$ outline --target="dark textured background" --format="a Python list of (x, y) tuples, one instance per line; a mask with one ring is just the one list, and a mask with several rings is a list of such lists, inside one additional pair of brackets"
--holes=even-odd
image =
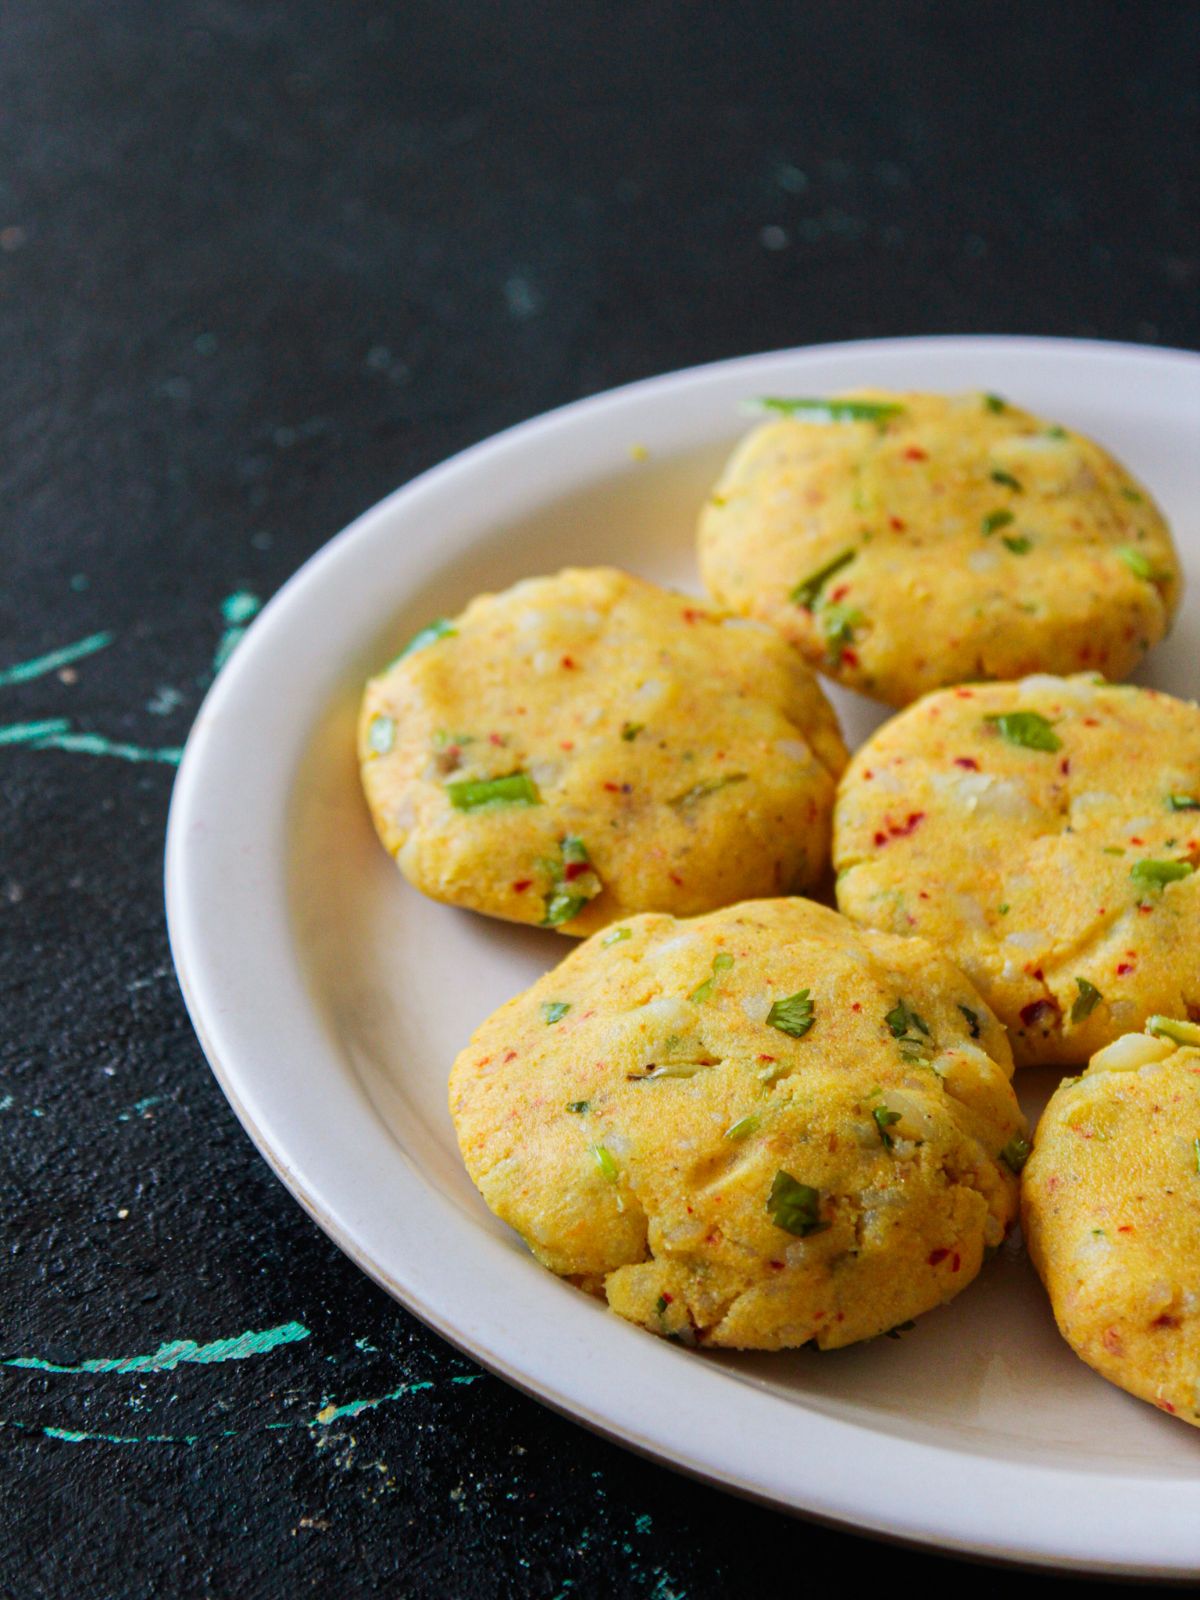
[[(268, 595), (334, 531), (408, 476), (503, 425), (593, 390), (687, 363), (792, 343), (927, 331), (1015, 331), (1200, 345), (1200, 8), (1175, 3), (824, 3), (734, 6), (662, 0), (560, 5), (414, 0), (393, 8), (344, 0), (9, 0), (0, 13), (0, 669), (105, 630), (113, 640), (64, 672), (0, 686), (0, 1202), (5, 1236), (0, 1311), (0, 1592), (7, 1596), (633, 1596), (678, 1600), (809, 1588), (834, 1562), (856, 1582), (951, 1577), (998, 1595), (1013, 1576), (957, 1569), (740, 1504), (603, 1443), (473, 1368), (363, 1279), (305, 1218), (250, 1147), (205, 1068), (170, 971), (160, 892), (161, 845), (173, 765), (209, 677), (230, 594)], [(154, 1353), (179, 1338), (200, 1345), (299, 1323), (308, 1337), (135, 1373), (45, 1370)], [(5, 729), (52, 717), (134, 749), (115, 754), (5, 742)], [(320, 1409), (393, 1394), (376, 1407), (319, 1421)]]

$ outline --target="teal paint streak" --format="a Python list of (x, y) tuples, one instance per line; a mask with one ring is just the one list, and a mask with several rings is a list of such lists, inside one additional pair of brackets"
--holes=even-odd
[(226, 626), (217, 646), (213, 661), (212, 670), (214, 676), (224, 666), (244, 635), (250, 622), (261, 608), (262, 601), (249, 591), (239, 590), (225, 598), (221, 603), (221, 614)]
[(108, 646), (114, 637), (111, 632), (99, 632), (75, 643), (22, 663), (0, 670), (0, 687), (25, 682), (45, 675)]
[(248, 1331), (234, 1338), (217, 1340), (202, 1346), (191, 1340), (179, 1340), (161, 1345), (154, 1354), (117, 1358), (92, 1358), (74, 1366), (57, 1365), (35, 1357), (18, 1357), (6, 1359), (0, 1365), (58, 1373), (121, 1373), (170, 1371), (182, 1364), (212, 1364), (264, 1354), (282, 1345), (302, 1341), (310, 1336), (309, 1330), (298, 1322), (289, 1322), (278, 1327), (257, 1332)]
[(55, 748), (74, 753), (114, 757), (137, 763), (162, 763), (178, 766), (182, 758), (182, 747), (147, 747), (112, 741), (101, 735), (89, 733), (54, 732), (30, 741), (38, 749)]
[(152, 1095), (137, 1101), (130, 1110), (118, 1114), (117, 1121), (128, 1122), (144, 1115), (152, 1107), (163, 1102), (166, 1097), (159, 1095)]
[(340, 1404), (327, 1402), (306, 1425), (312, 1427), (324, 1427), (344, 1417), (353, 1417), (411, 1393), (434, 1388), (433, 1382), (426, 1381), (404, 1385), (392, 1391), (377, 1397), (357, 1400)]
[(0, 745), (35, 743), (48, 737), (66, 733), (70, 726), (69, 720), (59, 718), (0, 726)]
[(87, 1442), (96, 1441), (117, 1444), (163, 1443), (191, 1446), (197, 1442), (197, 1436), (168, 1436), (158, 1435), (136, 1436), (126, 1436), (103, 1434), (45, 1426), (40, 1431), (47, 1437), (70, 1442)]

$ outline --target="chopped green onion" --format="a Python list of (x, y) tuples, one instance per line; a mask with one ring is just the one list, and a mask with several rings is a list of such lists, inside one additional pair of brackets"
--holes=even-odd
[(394, 660), (391, 665), (424, 648), (443, 639), (457, 636), (457, 629), (452, 623), (442, 617), (433, 620), (412, 637)]
[(755, 408), (782, 414), (802, 421), (820, 423), (863, 422), (881, 422), (904, 413), (904, 407), (897, 403), (847, 399), (809, 399), (762, 397), (749, 403)]
[(609, 1150), (602, 1143), (588, 1147), (601, 1173), (607, 1181), (615, 1184), (619, 1178), (619, 1170), (616, 1163)]
[(1022, 492), (1022, 486), (1020, 482), (1014, 475), (1003, 469), (993, 468), (990, 473), (991, 480), (999, 485), (1007, 487), (1016, 492)]
[(1170, 810), (1174, 812), (1189, 811), (1200, 811), (1200, 800), (1186, 795), (1172, 794), (1167, 796), (1167, 803)]
[(883, 1105), (873, 1108), (871, 1114), (884, 1149), (890, 1152), (894, 1146), (894, 1139), (889, 1131), (890, 1127), (901, 1120), (901, 1113), (889, 1109)]
[(542, 803), (539, 791), (527, 772), (519, 771), (493, 779), (465, 780), (446, 784), (446, 791), (453, 806), (458, 809), (468, 811), (492, 804), (515, 805), (534, 805)]
[(546, 1024), (551, 1025), (555, 1024), (561, 1020), (571, 1008), (571, 1003), (559, 1001), (543, 1003), (540, 1008)]
[(981, 1034), (981, 1026), (978, 1014), (968, 1007), (959, 1003), (958, 1008), (967, 1022), (971, 1039), (978, 1039)]
[(853, 549), (848, 549), (839, 554), (794, 587), (791, 591), (789, 597), (792, 602), (800, 606), (811, 610), (828, 582), (834, 575), (855, 560), (857, 552)]
[(993, 414), (1003, 413), (1007, 408), (1006, 402), (999, 395), (992, 393), (985, 393), (983, 397), (984, 407)]
[(561, 840), (560, 848), (564, 863), (568, 865), (590, 865), (590, 858), (586, 845), (580, 837), (568, 835)]
[(623, 725), (621, 732), (621, 739), (627, 742), (632, 742), (644, 728), (645, 724), (641, 723), (627, 722)]
[(931, 1037), (930, 1029), (921, 1017), (901, 998), (895, 1007), (886, 1014), (885, 1021), (894, 1038), (900, 1039), (914, 1028), (927, 1037)]
[(542, 926), (553, 927), (573, 919), (588, 903), (588, 897), (561, 889), (557, 889), (547, 897)]
[(586, 1114), (590, 1109), (590, 1101), (586, 1100), (581, 1100), (577, 1101), (566, 1103), (566, 1110), (571, 1113), (578, 1114)]
[(1076, 982), (1079, 993), (1071, 1007), (1070, 1016), (1071, 1023), (1078, 1023), (1084, 1021), (1103, 998), (1101, 991), (1087, 979), (1077, 976)]
[(1192, 875), (1195, 870), (1191, 862), (1147, 859), (1135, 863), (1130, 872), (1131, 879), (1136, 883), (1143, 886), (1165, 887), (1169, 883), (1184, 879)]
[(1155, 571), (1150, 561), (1143, 552), (1131, 546), (1122, 546), (1117, 548), (1116, 553), (1121, 561), (1139, 578), (1148, 581), (1153, 581), (1155, 577)]
[(618, 942), (630, 939), (633, 935), (628, 927), (619, 927), (611, 930), (603, 936), (601, 942), (602, 946), (610, 946)]
[(1193, 1139), (1193, 1152), (1196, 1171), (1200, 1175), (1200, 1137)]
[(803, 989), (790, 997), (774, 1002), (766, 1017), (766, 1024), (794, 1038), (802, 1038), (813, 1026), (815, 1018), (815, 1009), (808, 989)]
[(726, 952), (719, 952), (714, 958), (712, 968), (712, 975), (697, 986), (688, 997), (693, 1003), (702, 1003), (710, 998), (716, 979), (721, 972), (729, 970), (733, 965), (733, 957)]
[(981, 527), (984, 535), (989, 536), (999, 529), (1008, 525), (1015, 521), (1014, 513), (1008, 509), (1000, 508), (988, 512), (981, 520)]
[(1045, 430), (1045, 436), (1059, 440), (1065, 439), (1069, 437), (1068, 430), (1060, 426), (1056, 425), (1050, 427)]
[(1015, 554), (1025, 554), (1032, 548), (1032, 541), (1024, 536), (1016, 535), (1014, 536), (1004, 536), (1001, 541), (1009, 551)]
[(846, 650), (854, 641), (854, 628), (866, 621), (863, 613), (855, 608), (839, 604), (830, 604), (822, 607), (819, 615), (820, 625), (831, 661), (839, 665)]
[(366, 741), (369, 748), (378, 755), (389, 753), (394, 746), (395, 720), (385, 715), (375, 715), (368, 726)]
[(1178, 1020), (1155, 1014), (1148, 1018), (1146, 1025), (1146, 1031), (1157, 1037), (1165, 1037), (1178, 1044), (1200, 1046), (1200, 1024)]
[(986, 715), (985, 722), (996, 727), (1005, 740), (1012, 744), (1039, 751), (1054, 752), (1061, 748), (1062, 742), (1049, 721), (1039, 713), (1033, 712), (1015, 711), (1006, 713)]
[(1030, 1142), (1023, 1135), (1015, 1135), (1003, 1148), (999, 1154), (999, 1159), (1015, 1174), (1019, 1174), (1025, 1165), (1031, 1150)]
[(744, 772), (734, 772), (720, 777), (699, 782), (686, 791), (674, 797), (667, 802), (674, 810), (684, 811), (702, 799), (732, 785), (747, 781), (749, 775)]
[(731, 1141), (741, 1141), (757, 1130), (762, 1122), (759, 1114), (751, 1114), (737, 1120), (725, 1130), (723, 1137)]
[(819, 1212), (820, 1198), (819, 1190), (801, 1182), (781, 1168), (776, 1174), (766, 1204), (766, 1208), (775, 1226), (801, 1238), (826, 1229), (831, 1225), (821, 1220)]
[(1126, 485), (1122, 485), (1120, 489), (1121, 495), (1127, 500), (1133, 503), (1140, 504), (1144, 502), (1144, 497), (1138, 490)]
[(664, 1295), (660, 1295), (656, 1302), (656, 1312), (660, 1317), (666, 1312), (669, 1302)]
[(1000, 903), (997, 908), (998, 914), (1002, 916), (1006, 915), (1010, 912), (1010, 907), (1008, 903)]

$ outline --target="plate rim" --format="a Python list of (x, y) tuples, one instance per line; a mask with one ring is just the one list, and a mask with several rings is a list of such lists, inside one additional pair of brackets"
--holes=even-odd
[[(352, 541), (366, 540), (412, 502), (465, 473), (557, 428), (595, 420), (637, 397), (769, 369), (772, 365), (898, 351), (959, 350), (964, 360), (1002, 349), (1010, 355), (1023, 349), (1039, 361), (1058, 356), (1124, 357), (1182, 367), (1200, 377), (1200, 356), (1191, 351), (1115, 341), (1044, 338), (1029, 336), (941, 334), (799, 346), (691, 366), (601, 391), (517, 423), (464, 449), (393, 490), (314, 552), (274, 595), (207, 694), (190, 732), (171, 796), (164, 864), (168, 935), (181, 990), (203, 1052), (229, 1104), (270, 1167), (323, 1231), (373, 1280), (444, 1338), (516, 1387), (604, 1436), (664, 1464), (748, 1498), (843, 1528), (907, 1544), (1025, 1565), (1150, 1577), (1179, 1577), (1200, 1571), (1200, 1551), (1163, 1560), (1160, 1529), (1132, 1560), (1114, 1551), (1083, 1547), (1106, 1532), (1104, 1520), (1087, 1516), (1087, 1537), (1062, 1540), (1034, 1536), (1030, 1529), (998, 1531), (992, 1519), (905, 1515), (897, 1521), (851, 1497), (823, 1495), (806, 1482), (800, 1491), (769, 1481), (771, 1473), (739, 1474), (702, 1451), (664, 1443), (660, 1429), (643, 1432), (553, 1379), (530, 1372), (514, 1352), (512, 1337), (486, 1339), (422, 1287), (418, 1270), (398, 1274), (376, 1259), (322, 1195), (324, 1185), (291, 1156), (242, 1092), (256, 1071), (217, 1037), (236, 1025), (221, 1017), (209, 959), (214, 930), (196, 896), (192, 843), (214, 745), (255, 664), (301, 597), (318, 587)], [(1079, 1473), (1066, 1468), (1005, 1460), (1000, 1470), (1021, 1477), (1019, 1505), (1079, 1488)], [(887, 1455), (909, 1456), (909, 1467), (934, 1468), (938, 1457), (961, 1461), (965, 1452), (908, 1438), (892, 1438)], [(1102, 1481), (1122, 1488), (1124, 1514), (1138, 1486), (1155, 1490), (1186, 1487), (1189, 1481), (1109, 1476)], [(817, 1432), (856, 1430), (874, 1442), (881, 1436), (866, 1424), (825, 1416)], [(999, 1465), (994, 1457), (970, 1455), (980, 1484), (990, 1477), (980, 1464)], [(782, 1402), (763, 1392), (757, 1401), (778, 1408)], [(625, 1332), (644, 1339), (637, 1330), (611, 1329), (612, 1339)], [(427, 1179), (414, 1172), (413, 1179), (431, 1189)], [(646, 1367), (661, 1364), (642, 1353)], [(796, 1408), (811, 1424), (814, 1413)]]

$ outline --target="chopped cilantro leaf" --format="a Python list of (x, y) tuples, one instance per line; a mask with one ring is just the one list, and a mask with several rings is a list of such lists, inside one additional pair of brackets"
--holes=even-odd
[(661, 1317), (666, 1311), (669, 1303), (665, 1296), (660, 1295), (656, 1302), (656, 1312)]
[(779, 413), (801, 421), (820, 423), (863, 422), (881, 422), (904, 413), (904, 407), (897, 403), (849, 399), (825, 399), (762, 397), (750, 403), (757, 409)]
[(733, 964), (733, 958), (726, 952), (719, 952), (714, 958), (712, 968), (712, 975), (697, 986), (688, 997), (693, 1003), (702, 1003), (710, 998), (714, 984), (720, 973), (729, 969)]
[(1004, 536), (1001, 541), (1009, 551), (1015, 554), (1025, 554), (1032, 548), (1032, 541), (1027, 537), (1020, 535)]
[(1138, 504), (1143, 503), (1144, 497), (1138, 490), (1124, 484), (1120, 489), (1121, 495), (1127, 500), (1133, 503)]
[(1120, 559), (1135, 576), (1146, 581), (1153, 581), (1155, 577), (1155, 570), (1147, 557), (1143, 552), (1132, 546), (1122, 546), (1117, 548), (1116, 553)]
[(619, 927), (611, 930), (603, 936), (601, 942), (603, 946), (610, 946), (618, 942), (630, 939), (633, 935), (628, 927)]
[(1033, 712), (1015, 711), (985, 716), (985, 722), (996, 727), (1005, 740), (1012, 744), (1026, 748), (1047, 752), (1055, 752), (1061, 749), (1062, 742), (1049, 721), (1039, 713)]
[(991, 413), (996, 414), (1003, 413), (1007, 408), (1006, 401), (995, 393), (984, 393), (983, 398), (984, 407)]
[(1045, 430), (1045, 436), (1060, 440), (1065, 439), (1069, 437), (1068, 432), (1065, 428), (1056, 425), (1050, 427)]
[(570, 1002), (555, 1001), (543, 1003), (541, 1007), (541, 1011), (546, 1024), (551, 1025), (555, 1024), (561, 1020), (571, 1008)]
[(684, 812), (699, 801), (729, 786), (738, 784), (747, 780), (749, 775), (744, 772), (735, 772), (697, 783), (686, 791), (670, 799), (667, 803), (675, 810)]
[(731, 1141), (741, 1141), (759, 1128), (761, 1120), (757, 1114), (750, 1114), (734, 1122), (730, 1127), (725, 1130), (723, 1137)]
[(457, 628), (445, 618), (436, 618), (413, 636), (401, 651), (392, 664), (443, 639), (457, 636)]
[(984, 535), (989, 536), (1001, 528), (1007, 526), (1016, 520), (1013, 512), (1004, 508), (997, 508), (985, 514), (981, 520), (981, 528)]
[(825, 639), (829, 656), (833, 664), (840, 664), (847, 647), (853, 643), (855, 627), (866, 621), (863, 613), (855, 608), (839, 604), (829, 604), (822, 607), (819, 613), (820, 627)]
[(1077, 977), (1076, 982), (1079, 993), (1071, 1007), (1070, 1016), (1071, 1023), (1078, 1023), (1084, 1021), (1103, 998), (1102, 994), (1095, 985), (1085, 978)]
[(621, 731), (621, 739), (627, 742), (632, 742), (645, 727), (644, 723), (625, 722)]
[(1014, 1135), (999, 1153), (999, 1159), (1015, 1174), (1019, 1174), (1027, 1161), (1031, 1148), (1030, 1142), (1023, 1135)]
[(1174, 812), (1189, 811), (1200, 811), (1200, 799), (1185, 795), (1177, 794), (1167, 795), (1167, 804), (1169, 809)]
[(815, 1012), (809, 989), (804, 989), (789, 997), (773, 1002), (766, 1018), (766, 1024), (791, 1037), (798, 1039), (804, 1037), (814, 1024)]
[(959, 1003), (958, 1008), (967, 1022), (971, 1039), (978, 1039), (981, 1034), (981, 1026), (978, 1014), (968, 1007)]
[(882, 1105), (873, 1108), (871, 1114), (879, 1135), (883, 1147), (890, 1152), (894, 1146), (894, 1139), (889, 1131), (890, 1127), (901, 1120), (901, 1113), (889, 1109)]
[(586, 1100), (581, 1100), (577, 1101), (566, 1103), (566, 1110), (571, 1113), (578, 1114), (586, 1114), (590, 1109), (590, 1101)]
[(617, 1183), (619, 1176), (619, 1171), (616, 1163), (609, 1150), (602, 1143), (588, 1147), (601, 1173), (608, 1182)]
[(559, 888), (546, 897), (545, 914), (542, 920), (542, 926), (553, 927), (573, 919), (588, 904), (588, 897)]
[(1144, 887), (1164, 887), (1168, 884), (1191, 876), (1195, 869), (1190, 862), (1182, 861), (1144, 859), (1135, 863), (1130, 872), (1131, 880)]
[(831, 1224), (821, 1221), (819, 1212), (820, 1198), (819, 1190), (801, 1182), (781, 1168), (776, 1174), (766, 1204), (766, 1209), (775, 1225), (792, 1234), (802, 1237), (827, 1229)]
[(394, 746), (395, 726), (394, 718), (383, 715), (375, 715), (368, 726), (366, 741), (370, 750), (380, 755), (389, 753)]
[(1193, 1153), (1196, 1171), (1200, 1175), (1200, 1137), (1193, 1139)]
[(895, 1007), (886, 1014), (885, 1021), (894, 1038), (900, 1039), (914, 1028), (927, 1037), (931, 1037), (930, 1029), (921, 1017), (901, 998)]
[(1022, 486), (1019, 480), (1012, 474), (1003, 469), (995, 468), (990, 471), (990, 479), (999, 485), (1007, 487), (1016, 492), (1022, 492)]
[(791, 591), (789, 597), (792, 602), (800, 606), (811, 610), (828, 582), (834, 575), (855, 560), (857, 552), (853, 549), (848, 549), (839, 554), (799, 583)]
[(464, 780), (447, 784), (446, 791), (453, 807), (468, 812), (490, 804), (521, 805), (541, 804), (541, 796), (531, 777), (526, 772), (518, 771), (507, 775), (492, 779)]

